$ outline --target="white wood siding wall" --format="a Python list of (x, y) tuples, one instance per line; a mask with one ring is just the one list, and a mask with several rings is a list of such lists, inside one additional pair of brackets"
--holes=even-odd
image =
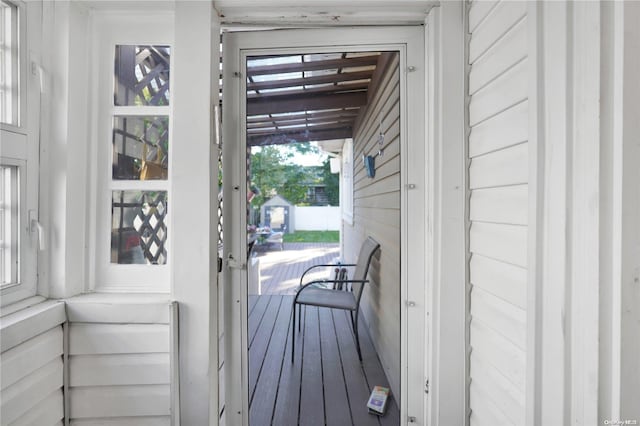
[(52, 301), (38, 304), (5, 316), (0, 321), (0, 344), (1, 348), (0, 363), (0, 425), (23, 426), (27, 425), (50, 426), (62, 425), (64, 416), (63, 387), (63, 329), (61, 325), (65, 320), (65, 309), (63, 303)]
[[(370, 235), (381, 244), (380, 256), (374, 258), (369, 273), (371, 282), (365, 286), (361, 307), (369, 327), (369, 331), (393, 391), (399, 395), (400, 387), (400, 141), (400, 98), (399, 54), (393, 54), (375, 92), (371, 93), (367, 108), (358, 118), (354, 135), (353, 168), (353, 225), (344, 222), (345, 254), (356, 256), (363, 241)], [(362, 155), (375, 155), (378, 151), (378, 137), (381, 119), (384, 136), (384, 155), (375, 159), (376, 173), (374, 178), (367, 177), (362, 160)], [(346, 261), (355, 261), (354, 257)]]
[(170, 425), (171, 370), (170, 365), (170, 305), (168, 301), (148, 301), (149, 296), (141, 297), (139, 301), (131, 300), (110, 302), (104, 299), (107, 295), (100, 295), (100, 299), (88, 295), (68, 300), (67, 307), (69, 326), (69, 388), (70, 392), (69, 415), (73, 426), (116, 425), (159, 426)]
[(471, 349), (469, 363), (469, 400), (471, 425), (521, 425), (525, 423), (526, 324), (528, 175), (529, 171), (528, 148), (528, 62), (526, 2), (492, 1), (473, 1), (468, 16), (470, 39), (468, 48), (470, 68), (468, 86), (470, 99), (469, 108), (470, 132), (468, 142), (470, 200), (469, 204), (470, 296), (469, 344)]

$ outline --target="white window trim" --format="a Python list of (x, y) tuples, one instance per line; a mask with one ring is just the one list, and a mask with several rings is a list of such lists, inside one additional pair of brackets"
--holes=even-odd
[[(116, 45), (173, 45), (173, 20), (171, 14), (163, 12), (151, 15), (141, 12), (133, 12), (125, 14), (104, 12), (93, 15), (93, 70), (92, 95), (93, 114), (92, 121), (91, 188), (89, 236), (90, 255), (88, 259), (89, 282), (86, 290), (106, 292), (169, 292), (172, 256), (171, 243), (171, 206), (166, 218), (168, 233), (167, 245), (168, 261), (166, 265), (134, 265), (112, 264), (110, 260), (111, 234), (111, 199), (113, 190), (160, 190), (170, 192), (171, 180), (171, 158), (169, 162), (169, 178), (165, 181), (112, 181), (111, 176), (111, 148), (113, 117), (119, 115), (168, 115), (170, 130), (172, 126), (172, 106), (163, 107), (113, 106), (113, 64)], [(138, 27), (140, 15), (154, 22), (154, 26)]]
[(2, 149), (0, 153), (0, 164), (18, 167), (19, 195), (19, 213), (18, 224), (19, 236), (18, 283), (6, 287), (0, 290), (0, 306), (4, 307), (35, 295), (38, 283), (38, 255), (36, 235), (31, 232), (30, 219), (38, 220), (39, 186), (39, 89), (38, 76), (27, 72), (29, 65), (29, 50), (32, 58), (36, 58), (39, 51), (39, 28), (26, 35), (27, 21), (33, 28), (38, 28), (35, 23), (40, 20), (40, 5), (33, 3), (28, 4), (18, 0), (9, 1), (18, 7), (18, 78), (19, 82), (18, 95), (19, 100), (18, 111), (19, 120), (16, 125), (0, 123), (0, 138), (2, 142)]
[[(18, 57), (17, 70), (18, 88), (17, 93), (12, 93), (14, 104), (14, 108), (17, 108), (15, 112), (15, 123), (0, 123), (0, 130), (5, 131), (11, 131), (21, 133), (25, 132), (27, 117), (27, 89), (26, 85), (27, 77), (27, 53), (28, 49), (26, 41), (27, 41), (26, 22), (27, 17), (25, 2), (18, 0), (5, 0), (6, 2), (16, 6), (18, 11), (17, 18), (17, 53)], [(4, 146), (2, 155), (4, 156)]]

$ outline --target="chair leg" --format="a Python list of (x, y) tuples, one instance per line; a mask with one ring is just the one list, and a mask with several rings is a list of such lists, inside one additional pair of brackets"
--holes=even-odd
[(362, 357), (360, 345), (359, 340), (358, 321), (358, 313), (357, 310), (355, 314), (354, 335), (355, 333), (356, 344), (358, 355), (360, 362), (362, 362)]
[(295, 343), (295, 332), (296, 326), (295, 328), (296, 322), (296, 314), (295, 310), (296, 306), (295, 300), (293, 303), (292, 310), (293, 319), (292, 330), (292, 346), (291, 359), (291, 363), (295, 362), (294, 361)]

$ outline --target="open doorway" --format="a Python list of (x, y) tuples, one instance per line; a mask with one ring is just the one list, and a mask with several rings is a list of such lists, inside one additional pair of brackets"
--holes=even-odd
[[(225, 174), (225, 254), (227, 277), (225, 291), (225, 378), (226, 413), (244, 424), (400, 424), (410, 405), (417, 418), (423, 418), (424, 325), (415, 327), (411, 341), (407, 339), (408, 321), (417, 313), (415, 324), (425, 320), (420, 307), (406, 303), (410, 288), (419, 301), (425, 295), (423, 286), (409, 284), (407, 276), (422, 276), (423, 261), (415, 264), (413, 275), (401, 253), (408, 253), (407, 229), (423, 211), (409, 209), (405, 193), (407, 174), (412, 169), (418, 177), (425, 171), (407, 158), (407, 122), (414, 122), (412, 134), (419, 140), (425, 135), (417, 117), (424, 113), (421, 99), (424, 79), (416, 79), (416, 93), (408, 96), (406, 72), (407, 40), (411, 39), (416, 60), (422, 61), (423, 32), (421, 28), (383, 30), (323, 31), (295, 30), (227, 34), (224, 50), (225, 97), (223, 102)], [(250, 296), (251, 257), (249, 228), (252, 218), (247, 201), (255, 193), (252, 179), (251, 148), (293, 143), (318, 143), (334, 157), (338, 171), (341, 201), (339, 257), (342, 262), (356, 264), (365, 241), (374, 240), (374, 249), (367, 258), (364, 289), (358, 305), (357, 324), (352, 324), (351, 311), (306, 304), (298, 313), (297, 327), (293, 328), (293, 294)], [(384, 417), (368, 414), (367, 401), (374, 386), (388, 387), (391, 396)], [(279, 230), (295, 228), (296, 202), (289, 205), (274, 203), (269, 216), (275, 213)], [(287, 263), (281, 265), (291, 274), (296, 288), (304, 269), (295, 272)], [(328, 47), (320, 42), (319, 33), (329, 36)], [(342, 45), (351, 39), (345, 35), (358, 35), (354, 45)], [(331, 268), (322, 275), (330, 279), (336, 269)], [(338, 291), (350, 292), (355, 286), (347, 285)], [(392, 43), (381, 41), (388, 35)], [(415, 307), (410, 314), (405, 307)]]
[[(399, 52), (362, 51), (250, 56), (246, 59), (247, 200), (248, 246), (248, 333), (249, 425), (318, 424), (399, 424), (400, 294), (399, 248), (400, 244), (400, 199), (389, 195), (400, 191), (394, 177), (400, 174)], [(341, 212), (332, 228), (342, 234), (340, 245), (325, 241), (307, 241), (303, 244), (284, 243), (290, 235), (304, 235), (299, 231), (326, 231), (328, 217), (342, 206), (328, 206), (328, 190), (333, 176), (321, 173), (329, 166), (329, 156), (333, 157), (336, 177), (356, 200), (357, 214), (344, 221)], [(323, 293), (299, 310), (299, 327), (293, 328), (292, 306), (300, 287), (312, 281), (337, 280), (311, 284)], [(357, 259), (359, 247), (367, 237), (378, 239), (385, 256), (378, 251), (368, 260)], [(380, 414), (368, 407), (369, 397), (376, 386), (389, 392), (388, 399)], [(366, 261), (368, 269), (367, 283), (362, 290), (353, 282), (355, 269), (340, 266)], [(323, 297), (350, 296), (354, 300), (348, 309), (338, 309)], [(323, 152), (323, 167), (303, 166), (303, 160)], [(341, 171), (343, 151), (352, 152), (344, 163), (350, 170)], [(358, 322), (349, 320), (358, 315)]]

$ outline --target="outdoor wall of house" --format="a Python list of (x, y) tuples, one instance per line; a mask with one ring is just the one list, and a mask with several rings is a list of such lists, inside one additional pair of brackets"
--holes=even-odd
[(72, 425), (83, 426), (102, 424), (127, 425), (131, 424), (161, 426), (170, 424), (170, 380), (171, 376), (170, 335), (170, 307), (167, 296), (139, 295), (118, 296), (102, 294), (81, 296), (67, 300), (67, 312), (69, 324), (69, 387), (70, 391), (69, 414)]
[[(365, 288), (361, 305), (373, 341), (393, 391), (399, 394), (400, 388), (400, 202), (400, 101), (399, 54), (389, 54), (390, 58), (384, 71), (374, 77), (372, 84), (376, 89), (370, 95), (367, 107), (358, 118), (354, 132), (353, 163), (353, 225), (343, 221), (344, 254), (347, 262), (353, 262), (362, 243), (369, 235), (381, 244), (380, 255), (374, 257), (369, 274), (371, 281)], [(376, 173), (374, 178), (367, 177), (361, 158), (363, 154), (373, 155), (379, 151), (378, 138), (381, 126), (384, 134), (384, 155), (376, 158)]]
[[(63, 388), (63, 328), (61, 324), (65, 321), (65, 304), (54, 301), (41, 302), (43, 297), (35, 297), (13, 307), (25, 307), (13, 313), (8, 312), (11, 308), (3, 310), (3, 316), (0, 320), (0, 345), (1, 349), (0, 362), (0, 419), (2, 425), (32, 425), (53, 426), (62, 425), (64, 415)], [(37, 303), (31, 307), (28, 303)]]
[(526, 2), (473, 2), (468, 13), (469, 37), (469, 124), (471, 129), (468, 141), (470, 202), (469, 211), (471, 225), (469, 229), (470, 273), (470, 363), (469, 398), (471, 424), (525, 424), (527, 254), (529, 149), (528, 81), (529, 81)]

